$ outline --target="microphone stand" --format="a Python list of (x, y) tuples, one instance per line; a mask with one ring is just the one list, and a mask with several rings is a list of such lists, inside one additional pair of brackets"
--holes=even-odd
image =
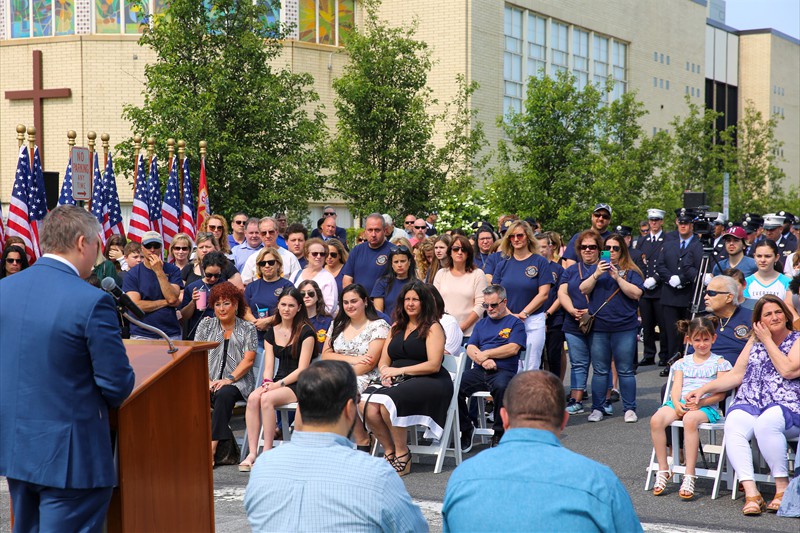
[(173, 354), (179, 350), (174, 345), (171, 339), (161, 330), (142, 322), (120, 307), (119, 309), (123, 316), (132, 323), (146, 330), (158, 335), (168, 343), (169, 347), (166, 353)]

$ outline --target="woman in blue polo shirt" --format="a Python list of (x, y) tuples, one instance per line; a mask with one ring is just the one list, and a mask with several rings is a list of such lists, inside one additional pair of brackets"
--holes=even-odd
[(636, 332), (639, 326), (637, 314), (638, 301), (642, 294), (643, 280), (641, 272), (631, 259), (623, 237), (617, 234), (613, 234), (606, 238), (604, 249), (610, 253), (610, 260), (601, 260), (591, 267), (590, 275), (580, 284), (580, 291), (589, 297), (589, 311), (596, 316), (592, 332), (591, 354), (593, 371), (592, 384), (592, 411), (588, 418), (591, 423), (602, 420), (612, 356), (619, 379), (625, 422), (636, 422), (636, 382), (634, 367), (637, 355)]
[(546, 321), (544, 305), (548, 298), (549, 290), (553, 282), (548, 259), (539, 254), (538, 242), (535, 238), (531, 227), (527, 222), (516, 220), (508, 227), (499, 249), (502, 254), (494, 269), (492, 283), (501, 285), (506, 289), (508, 296), (508, 307), (512, 314), (524, 321), (526, 333), (526, 353), (523, 370), (539, 370), (545, 339), (545, 329)]
[(416, 266), (412, 252), (405, 246), (400, 246), (390, 252), (388, 256), (389, 270), (385, 275), (378, 279), (370, 295), (377, 310), (383, 312), (391, 318), (393, 317), (398, 297), (406, 283), (416, 280)]
[(293, 287), (292, 283), (283, 277), (283, 262), (278, 250), (272, 247), (260, 249), (256, 260), (256, 278), (246, 287), (244, 295), (248, 308), (245, 313), (245, 319), (254, 324), (258, 330), (259, 348), (259, 356), (263, 349), (265, 329), (273, 323), (279, 297), (285, 287)]

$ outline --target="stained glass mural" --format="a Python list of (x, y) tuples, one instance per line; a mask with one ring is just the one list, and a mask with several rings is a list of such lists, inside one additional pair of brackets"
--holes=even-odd
[[(280, 22), (280, 0), (259, 0), (259, 3), (265, 7), (265, 16), (261, 17), (265, 28), (275, 28)], [(269, 32), (267, 36), (274, 36), (274, 32)]]
[(95, 0), (96, 11), (95, 16), (96, 33), (101, 34), (120, 34), (120, 9), (119, 0)]
[(74, 2), (76, 0), (55, 0), (55, 35), (69, 35), (74, 34), (75, 29), (74, 16), (75, 11)]
[(343, 46), (343, 37), (350, 34), (354, 30), (355, 11), (354, 0), (338, 0), (338, 45)]
[(336, 7), (336, 0), (318, 0), (319, 9), (318, 28), (318, 43), (325, 44), (331, 45), (335, 44)]
[(33, 0), (33, 36), (36, 37), (51, 36), (53, 29), (52, 24), (53, 4), (53, 0)]
[(147, 0), (125, 0), (125, 33), (132, 34), (141, 33), (148, 21), (149, 1)]
[(11, 38), (26, 38), (30, 37), (30, 7), (29, 0), (11, 0), (10, 12), (11, 18)]
[(316, 27), (316, 0), (299, 0), (299, 19), (298, 28), (300, 41), (315, 43), (317, 42), (316, 38), (317, 34)]
[(167, 6), (168, 0), (155, 0), (154, 3), (154, 13), (158, 14), (162, 13), (167, 10)]

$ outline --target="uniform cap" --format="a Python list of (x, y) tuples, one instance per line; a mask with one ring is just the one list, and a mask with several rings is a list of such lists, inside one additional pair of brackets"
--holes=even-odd
[(655, 220), (663, 220), (665, 215), (665, 211), (660, 209), (652, 208), (647, 210), (647, 213), (648, 219)]

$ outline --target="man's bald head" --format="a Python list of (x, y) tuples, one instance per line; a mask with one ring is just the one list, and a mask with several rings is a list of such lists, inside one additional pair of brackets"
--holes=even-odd
[(559, 434), (565, 425), (568, 418), (565, 409), (565, 397), (563, 385), (555, 375), (547, 371), (536, 370), (519, 373), (513, 378), (506, 389), (503, 401), (504, 405), (501, 411), (505, 428), (530, 428), (547, 430)]

